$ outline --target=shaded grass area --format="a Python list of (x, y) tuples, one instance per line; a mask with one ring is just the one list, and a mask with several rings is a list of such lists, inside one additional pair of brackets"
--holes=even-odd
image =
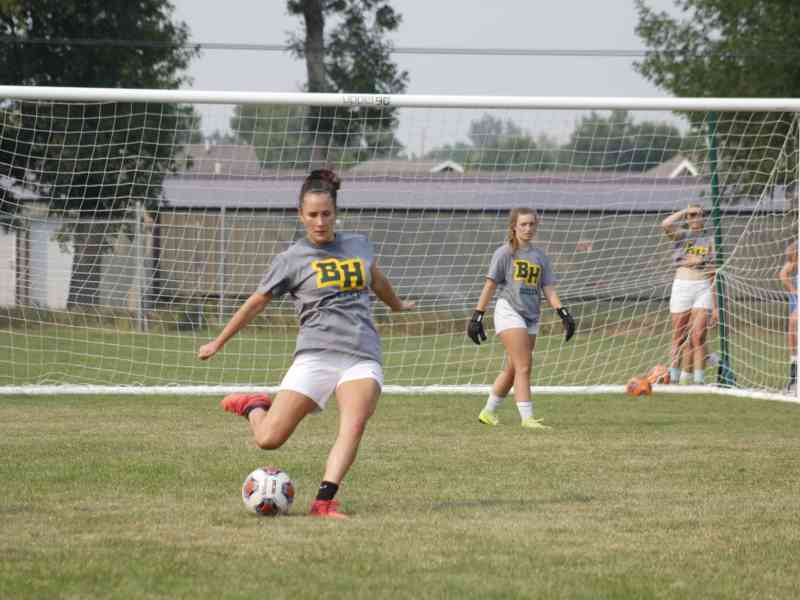
[[(316, 490), (336, 425), (335, 402), (323, 415), (307, 419), (284, 448), (267, 454), (250, 445), (244, 421), (219, 411), (216, 398), (144, 397), (0, 397), (0, 589), (7, 598), (320, 598), (792, 598), (800, 584), (795, 558), (800, 551), (800, 518), (797, 514), (800, 406), (718, 397), (653, 396), (638, 401), (618, 396), (537, 398), (536, 412), (555, 428), (547, 433), (521, 430), (511, 402), (501, 408), (501, 425), (491, 429), (476, 423), (481, 397), (384, 397), (364, 440), (360, 457), (338, 495), (353, 518), (346, 522), (319, 521), (303, 516)], [(291, 516), (269, 520), (247, 514), (242, 506), (238, 489), (246, 473), (262, 464), (277, 464), (290, 472), (299, 492)]]

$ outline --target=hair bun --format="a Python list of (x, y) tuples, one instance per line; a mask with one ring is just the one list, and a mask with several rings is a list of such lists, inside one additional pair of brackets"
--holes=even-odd
[(332, 170), (325, 168), (312, 171), (307, 178), (307, 181), (320, 181), (325, 183), (335, 192), (339, 190), (341, 186), (341, 181), (337, 174)]
[(337, 175), (331, 171), (332, 177), (331, 184), (334, 190), (334, 191), (338, 191), (340, 189), (341, 185), (341, 181)]

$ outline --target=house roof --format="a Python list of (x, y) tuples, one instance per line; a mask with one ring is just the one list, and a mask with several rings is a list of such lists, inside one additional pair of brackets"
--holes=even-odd
[(672, 158), (645, 172), (648, 176), (669, 178), (682, 177), (695, 177), (700, 175), (700, 169), (688, 158), (684, 155), (680, 154), (676, 154)]
[(400, 159), (377, 159), (359, 163), (348, 169), (344, 173), (348, 177), (362, 178), (394, 176), (403, 176), (407, 177), (436, 175), (440, 177), (451, 174), (458, 175), (464, 172), (463, 166), (453, 161), (416, 160)]
[[(587, 170), (567, 172), (475, 171), (459, 172), (460, 165), (451, 161), (439, 161), (388, 159), (367, 161), (340, 171), (343, 183), (337, 199), (341, 209), (437, 209), (506, 210), (518, 206), (528, 206), (542, 210), (675, 210), (691, 203), (709, 204), (709, 182), (702, 176), (673, 176), (682, 169), (691, 172), (680, 155), (647, 173)], [(260, 169), (252, 146), (211, 146), (196, 145), (186, 148), (193, 161), (191, 169), (166, 178), (163, 183), (165, 203), (170, 206), (188, 208), (292, 209), (296, 207), (297, 194), (306, 171)], [(782, 191), (776, 189), (774, 195), (784, 202)]]
[[(467, 209), (506, 210), (518, 206), (528, 206), (542, 210), (675, 210), (693, 202), (708, 205), (707, 185), (694, 179), (690, 181), (637, 178), (608, 179), (604, 181), (549, 178), (501, 181), (477, 178), (412, 181), (400, 179), (369, 179), (343, 178), (343, 184), (338, 196), (338, 207), (345, 209)], [(189, 208), (251, 208), (276, 209), (296, 207), (297, 193), (302, 180), (294, 177), (267, 177), (242, 179), (169, 177), (164, 180), (163, 186), (166, 203), (171, 206)]]
[(189, 144), (176, 154), (175, 160), (179, 173), (203, 176), (241, 177), (255, 177), (260, 174), (261, 168), (255, 147), (251, 145), (242, 145), (206, 143), (204, 144)]
[[(450, 162), (394, 160), (369, 161), (341, 171), (343, 183), (337, 202), (342, 209), (420, 210), (457, 209), (482, 210), (507, 210), (519, 206), (527, 206), (540, 210), (667, 211), (684, 207), (691, 202), (708, 206), (710, 201), (709, 184), (705, 177), (692, 175), (670, 177), (686, 158), (680, 156), (646, 173), (599, 171), (553, 172), (478, 171), (458, 172)], [(219, 144), (193, 144), (186, 147), (177, 157), (179, 171), (163, 179), (163, 199), (166, 206), (190, 209), (296, 209), (298, 191), (307, 171), (287, 169), (261, 170), (254, 146)], [(788, 202), (782, 185), (772, 191), (769, 207), (780, 211), (793, 202), (790, 193)], [(729, 210), (753, 208), (753, 202), (742, 201)], [(25, 199), (35, 201), (40, 199), (35, 195)], [(448, 169), (444, 172), (435, 172), (436, 167)]]

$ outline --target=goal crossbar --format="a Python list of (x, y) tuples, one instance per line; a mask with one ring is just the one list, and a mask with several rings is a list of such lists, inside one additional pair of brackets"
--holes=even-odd
[(800, 112), (800, 99), (790, 98), (695, 98), (655, 97), (606, 97), (443, 95), (407, 94), (403, 95), (348, 93), (287, 93), (232, 91), (172, 90), (116, 88), (49, 87), (0, 85), (0, 98), (27, 100), (41, 100), (79, 102), (147, 102), (246, 105), (283, 105), (356, 107), (511, 109), (598, 110), (642, 110)]

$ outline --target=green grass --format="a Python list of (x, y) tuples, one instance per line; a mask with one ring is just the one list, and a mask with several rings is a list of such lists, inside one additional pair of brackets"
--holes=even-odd
[[(280, 329), (249, 328), (235, 337), (217, 357), (207, 363), (196, 360), (197, 348), (217, 335), (218, 329), (152, 334), (116, 330), (33, 324), (27, 328), (0, 330), (0, 385), (73, 383), (77, 384), (160, 385), (177, 384), (204, 385), (233, 384), (277, 385), (290, 364), (296, 338)], [(533, 385), (561, 385), (622, 384), (635, 374), (643, 374), (655, 364), (668, 362), (669, 333), (664, 327), (641, 329), (624, 327), (592, 329), (592, 323), (584, 323), (585, 330), (566, 345), (561, 334), (539, 335), (534, 361)], [(502, 366), (503, 347), (493, 335), (488, 342), (477, 348), (462, 332), (436, 335), (395, 335), (383, 337), (386, 380), (389, 384), (416, 385), (490, 383)], [(761, 330), (753, 331), (742, 328), (730, 340), (738, 383), (744, 387), (780, 389), (785, 383), (788, 365), (783, 334)], [(707, 381), (714, 381), (717, 373), (709, 368)], [(713, 350), (719, 343), (714, 335), (709, 345)]]
[[(338, 494), (352, 519), (342, 523), (304, 517), (322, 472), (326, 454), (335, 434), (335, 402), (320, 416), (306, 419), (285, 447), (269, 454), (250, 445), (244, 421), (219, 411), (216, 398), (146, 397), (0, 397), (0, 595), (4, 598), (520, 598), (795, 598), (800, 580), (795, 558), (800, 554), (797, 467), (800, 462), (800, 405), (710, 396), (684, 397), (654, 395), (641, 401), (620, 397), (539, 397), (536, 412), (555, 428), (547, 433), (521, 430), (511, 402), (501, 409), (502, 425), (491, 429), (476, 423), (482, 397), (384, 397), (368, 429), (359, 459)], [(299, 493), (289, 517), (266, 520), (246, 513), (238, 491), (244, 475), (260, 464), (278, 464), (292, 475)]]
[[(148, 333), (137, 333), (130, 315), (122, 311), (97, 310), (45, 311), (34, 309), (0, 309), (0, 386), (33, 384), (208, 385), (230, 384), (277, 385), (289, 366), (295, 343), (296, 319), (286, 311), (262, 315), (230, 341), (225, 350), (208, 363), (196, 360), (197, 348), (217, 335), (222, 326), (211, 311), (207, 313), (208, 328), (180, 329), (170, 322), (171, 312), (157, 311), (150, 315)], [(628, 303), (592, 301), (571, 306), (579, 323), (577, 335), (569, 344), (564, 344), (561, 323), (553, 311), (545, 310), (534, 359), (534, 385), (624, 384), (632, 375), (643, 374), (654, 365), (669, 361), (670, 329), (668, 306), (664, 301), (632, 301)], [(382, 335), (386, 383), (399, 385), (488, 384), (493, 380), (502, 364), (504, 350), (492, 331), (492, 318), (487, 316), (488, 343), (476, 348), (464, 335), (468, 310), (422, 310), (390, 315), (379, 303), (375, 318)], [(782, 302), (736, 303), (728, 317), (729, 343), (734, 371), (740, 387), (779, 390), (785, 385), (788, 371), (786, 343), (786, 305)], [(709, 349), (719, 349), (718, 328), (709, 333)], [(706, 381), (716, 381), (715, 369), (708, 369)]]

